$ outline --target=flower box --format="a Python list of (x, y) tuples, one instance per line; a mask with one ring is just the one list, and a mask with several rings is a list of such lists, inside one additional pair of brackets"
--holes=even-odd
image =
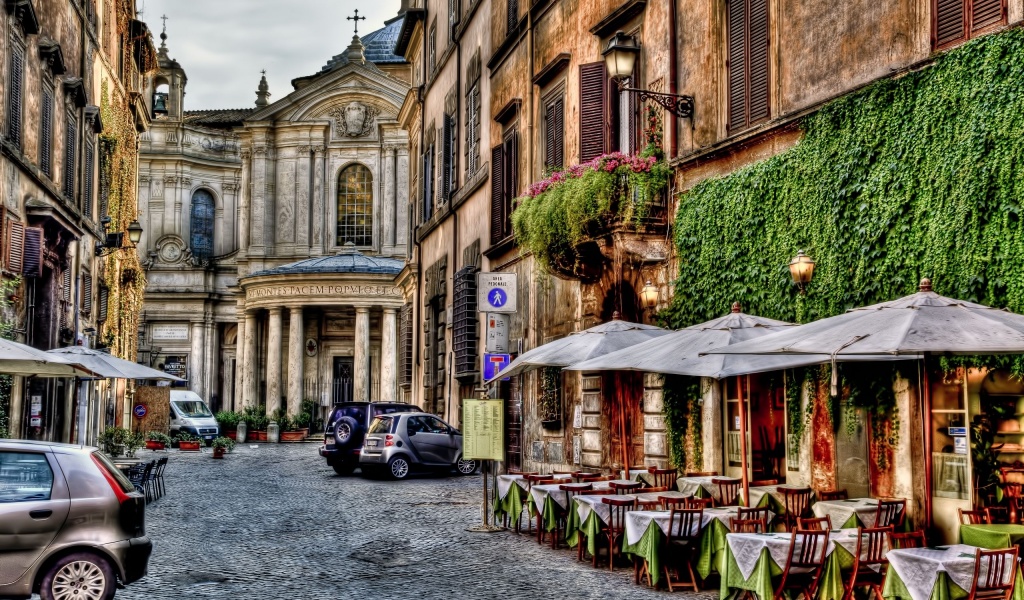
[(212, 458), (217, 459), (223, 459), (226, 453), (226, 449), (222, 447), (213, 447)]
[(225, 437), (237, 441), (237, 430), (230, 430), (232, 431), (228, 431), (224, 432)]
[(185, 452), (199, 452), (201, 443), (197, 441), (180, 441), (179, 444), (179, 450)]
[(267, 432), (264, 430), (260, 431), (254, 431), (250, 432), (251, 434), (251, 441), (261, 442), (265, 442), (267, 439)]
[(304, 440), (306, 435), (306, 430), (293, 430), (291, 431), (284, 431), (280, 432), (280, 442), (300, 442)]
[(163, 442), (151, 440), (147, 440), (145, 447), (150, 450), (165, 450), (167, 445)]

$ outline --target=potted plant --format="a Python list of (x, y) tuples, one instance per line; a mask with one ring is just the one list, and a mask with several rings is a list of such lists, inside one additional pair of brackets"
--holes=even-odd
[(171, 438), (165, 433), (157, 431), (151, 431), (146, 434), (146, 448), (150, 450), (165, 450), (170, 443), (171, 445)]
[(199, 436), (183, 432), (183, 433), (178, 434), (177, 439), (180, 451), (190, 452), (196, 452), (200, 451), (202, 441)]
[(112, 458), (116, 458), (122, 456), (125, 452), (128, 439), (132, 434), (128, 429), (120, 427), (107, 427), (101, 435), (98, 440), (105, 453)]
[(218, 423), (222, 435), (233, 440), (237, 440), (237, 433), (236, 429), (242, 415), (233, 411), (224, 410), (216, 413), (215, 418)]
[(214, 439), (211, 444), (213, 451), (213, 458), (218, 459), (222, 459), (226, 453), (231, 451), (234, 447), (235, 441), (227, 437), (222, 436)]
[(309, 422), (310, 414), (301, 412), (295, 417), (285, 417), (285, 423), (281, 424), (280, 442), (300, 442), (304, 440), (308, 429), (303, 428), (302, 424)]
[(266, 441), (266, 431), (269, 420), (264, 410), (259, 407), (247, 407), (242, 417), (246, 422), (248, 430), (247, 434), (252, 441)]

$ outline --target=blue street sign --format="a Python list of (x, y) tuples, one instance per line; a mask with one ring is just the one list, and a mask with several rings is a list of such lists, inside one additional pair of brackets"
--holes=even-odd
[(485, 353), (483, 363), (483, 377), (485, 381), (492, 379), (508, 366), (511, 361), (510, 354), (499, 354)]
[(501, 308), (507, 303), (508, 297), (506, 292), (501, 289), (492, 289), (488, 294), (488, 304), (493, 308)]
[(136, 417), (140, 419), (145, 417), (148, 411), (145, 405), (139, 404), (134, 407), (133, 412)]

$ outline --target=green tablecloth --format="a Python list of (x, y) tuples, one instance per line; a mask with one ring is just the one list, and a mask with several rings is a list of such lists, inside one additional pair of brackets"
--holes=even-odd
[(504, 498), (495, 497), (493, 509), (494, 516), (496, 521), (507, 516), (514, 521), (519, 518), (524, 506), (523, 496), (526, 492), (517, 484), (513, 482)]
[(581, 533), (585, 536), (587, 545), (586, 549), (592, 556), (596, 551), (597, 538), (600, 531), (601, 522), (595, 511), (591, 511), (586, 520), (581, 523), (579, 515), (577, 502), (574, 498), (570, 503), (566, 519), (566, 524), (565, 539), (569, 547), (576, 547), (580, 541), (579, 537)]
[[(640, 539), (634, 544), (628, 544), (626, 539), (623, 540), (623, 553), (634, 555), (647, 563), (653, 585), (656, 587), (661, 578), (662, 564), (667, 557), (663, 555), (666, 550), (667, 535), (653, 520)], [(719, 519), (712, 519), (703, 529), (699, 538), (696, 571), (702, 579), (706, 579), (713, 570), (719, 571), (721, 563), (724, 559), (725, 537), (729, 530)]]
[(976, 525), (961, 525), (959, 531), (960, 543), (987, 549), (994, 549), (1007, 548), (1024, 541), (1024, 525), (1016, 524), (980, 524)]
[[(720, 598), (724, 600), (735, 597), (743, 590), (754, 592), (760, 600), (767, 600), (773, 597), (774, 589), (772, 578), (781, 576), (782, 568), (772, 559), (768, 549), (763, 548), (749, 579), (744, 579), (727, 543), (721, 569), (721, 583)], [(852, 568), (853, 556), (839, 544), (834, 544), (834, 549), (826, 558), (816, 598), (820, 600), (842, 600), (844, 592), (842, 570)]]
[[(930, 596), (930, 600), (956, 600), (969, 596), (969, 591), (961, 588), (953, 582), (945, 572), (939, 572)], [(889, 599), (912, 600), (911, 595), (896, 571), (890, 567), (887, 572), (883, 592), (883, 597)], [(1024, 600), (1024, 581), (1018, 566), (1012, 600)]]

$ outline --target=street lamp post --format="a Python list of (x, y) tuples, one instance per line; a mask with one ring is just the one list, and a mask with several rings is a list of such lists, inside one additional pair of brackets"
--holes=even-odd
[(636, 59), (640, 52), (640, 47), (635, 37), (618, 30), (612, 38), (603, 53), (607, 69), (610, 77), (618, 82), (619, 90), (638, 94), (640, 102), (652, 100), (679, 118), (692, 118), (694, 111), (694, 100), (692, 96), (662, 93), (636, 88), (627, 87), (627, 83), (633, 73)]
[(641, 305), (643, 309), (653, 311), (657, 304), (659, 297), (659, 291), (657, 286), (653, 285), (651, 281), (647, 280), (640, 292)]
[(803, 250), (799, 250), (797, 254), (788, 265), (793, 282), (796, 284), (801, 295), (805, 293), (805, 286), (812, 280), (815, 265), (815, 261), (810, 257), (805, 254)]

